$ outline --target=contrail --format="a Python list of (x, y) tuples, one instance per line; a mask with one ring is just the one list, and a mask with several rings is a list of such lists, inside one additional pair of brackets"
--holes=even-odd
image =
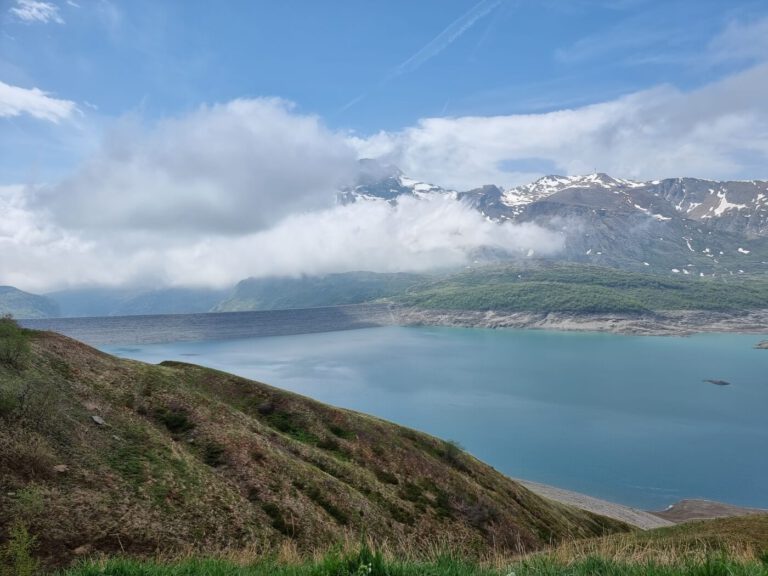
[[(481, 19), (490, 13), (506, 0), (481, 0), (467, 12), (450, 24), (422, 48), (397, 66), (378, 82), (374, 90), (382, 87), (391, 80), (403, 74), (415, 71), (426, 62), (439, 54)], [(355, 97), (340, 108), (338, 112), (343, 112), (354, 106), (369, 95), (371, 90)]]
[(425, 46), (395, 68), (387, 80), (408, 72), (413, 72), (426, 62), (440, 53), (473, 26), (477, 22), (500, 5), (505, 0), (481, 0), (478, 4), (449, 25)]

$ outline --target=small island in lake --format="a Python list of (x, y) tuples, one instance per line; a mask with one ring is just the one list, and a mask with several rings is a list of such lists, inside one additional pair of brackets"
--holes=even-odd
[(756, 350), (757, 349), (768, 349), (768, 340), (764, 340), (755, 345)]

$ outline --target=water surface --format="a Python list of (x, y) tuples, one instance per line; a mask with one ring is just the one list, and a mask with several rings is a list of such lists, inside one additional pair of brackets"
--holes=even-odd
[[(460, 442), (467, 450), (508, 475), (546, 483), (646, 509), (660, 509), (682, 498), (707, 498), (748, 506), (768, 507), (768, 351), (752, 349), (760, 335), (709, 334), (683, 338), (514, 330), (383, 327), (339, 332), (225, 340), (100, 346), (108, 352), (151, 362), (173, 359), (202, 364), (259, 380), (333, 404), (362, 411)], [(729, 387), (704, 383), (705, 379), (727, 380)]]

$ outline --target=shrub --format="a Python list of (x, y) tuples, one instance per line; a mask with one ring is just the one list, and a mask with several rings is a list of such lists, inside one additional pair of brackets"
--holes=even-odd
[(329, 426), (329, 431), (336, 436), (347, 440), (351, 440), (355, 438), (355, 434), (351, 431), (343, 428), (340, 426), (333, 424)]
[(29, 338), (27, 332), (23, 329), (14, 321), (10, 315), (6, 315), (0, 318), (0, 364), (13, 369), (21, 370), (24, 366), (29, 353)]
[(39, 435), (23, 428), (14, 427), (6, 430), (0, 429), (0, 468), (13, 473), (17, 477), (25, 481), (36, 480), (44, 480), (53, 476), (53, 466), (57, 463), (55, 455), (47, 441)]
[(275, 503), (268, 502), (261, 505), (266, 514), (270, 517), (272, 526), (274, 528), (286, 536), (293, 537), (297, 534), (294, 525), (286, 522), (279, 507)]
[(38, 561), (33, 557), (33, 553), (36, 543), (36, 538), (30, 534), (26, 526), (22, 522), (17, 522), (11, 527), (8, 541), (0, 551), (0, 575), (5, 576), (33, 576), (38, 573)]
[(395, 475), (388, 471), (382, 469), (374, 468), (374, 473), (378, 480), (384, 483), (388, 484), (395, 485), (399, 484), (399, 480)]
[(14, 501), (14, 509), (15, 517), (21, 521), (28, 523), (34, 522), (45, 511), (45, 505), (42, 493), (38, 487), (32, 484), (30, 484), (17, 492)]
[(11, 390), (0, 388), (0, 418), (10, 418), (17, 412), (19, 405), (17, 396)]
[(202, 457), (206, 465), (216, 468), (226, 464), (226, 451), (223, 446), (213, 441), (209, 441), (204, 444)]
[(349, 521), (349, 518), (346, 512), (335, 505), (335, 503), (328, 499), (317, 486), (312, 486), (305, 492), (313, 501), (321, 507), (333, 518), (341, 525), (347, 525)]
[(441, 455), (444, 461), (455, 468), (467, 472), (467, 467), (463, 460), (463, 448), (457, 441), (449, 440), (445, 442)]
[(195, 423), (191, 421), (187, 412), (183, 407), (173, 405), (173, 406), (157, 408), (154, 412), (156, 418), (173, 434), (181, 434), (189, 431), (195, 427)]

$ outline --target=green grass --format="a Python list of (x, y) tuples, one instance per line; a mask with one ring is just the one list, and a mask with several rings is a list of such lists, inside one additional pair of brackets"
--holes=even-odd
[(346, 555), (330, 554), (317, 561), (302, 563), (289, 563), (267, 560), (244, 566), (221, 560), (189, 560), (173, 564), (144, 563), (128, 560), (112, 560), (105, 563), (91, 563), (63, 572), (60, 576), (312, 576), (505, 576), (513, 574), (519, 576), (760, 576), (768, 575), (768, 564), (759, 561), (741, 562), (722, 557), (715, 556), (699, 561), (684, 561), (674, 564), (636, 563), (615, 562), (594, 557), (572, 563), (561, 563), (545, 558), (536, 558), (499, 567), (486, 566), (446, 556), (433, 561), (406, 561), (388, 560), (380, 555), (365, 551)]

